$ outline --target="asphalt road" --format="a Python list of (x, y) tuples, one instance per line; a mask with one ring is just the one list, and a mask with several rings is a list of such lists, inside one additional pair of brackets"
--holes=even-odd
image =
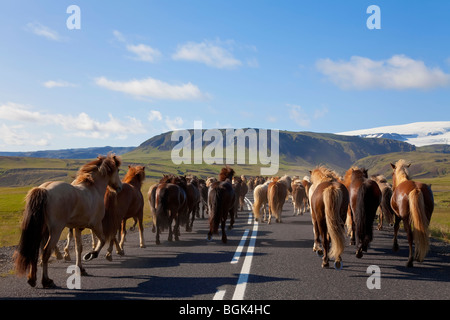
[[(207, 220), (196, 219), (192, 233), (181, 230), (180, 242), (167, 242), (167, 232), (162, 234), (160, 246), (155, 245), (155, 236), (149, 227), (145, 229), (146, 248), (139, 248), (138, 232), (129, 233), (125, 245), (125, 256), (121, 257), (114, 253), (112, 263), (104, 259), (104, 248), (99, 258), (83, 264), (90, 276), (81, 277), (80, 289), (69, 289), (66, 282), (72, 274), (66, 271), (73, 262), (56, 261), (53, 257), (48, 273), (58, 287), (54, 289), (43, 289), (40, 283), (41, 267), (38, 272), (38, 284), (36, 288), (30, 288), (25, 279), (10, 275), (0, 277), (0, 299), (44, 299), (121, 300), (126, 299), (215, 300), (322, 300), (326, 299), (339, 300), (399, 300), (450, 299), (450, 245), (432, 240), (431, 249), (423, 263), (416, 263), (414, 268), (406, 268), (408, 251), (405, 235), (402, 230), (399, 237), (400, 251), (394, 254), (391, 250), (393, 229), (388, 226), (382, 231), (375, 230), (374, 239), (368, 251), (361, 260), (354, 256), (355, 247), (347, 245), (342, 257), (344, 266), (340, 271), (334, 269), (331, 261), (330, 268), (322, 269), (321, 260), (312, 250), (313, 243), (312, 226), (309, 212), (302, 216), (292, 216), (292, 205), (290, 199), (283, 209), (283, 222), (268, 224), (260, 222), (255, 224), (248, 210), (240, 212), (234, 229), (228, 232), (228, 244), (222, 244), (218, 235), (210, 242), (206, 242)], [(379, 274), (371, 273), (369, 266), (378, 266)], [(248, 193), (248, 199), (252, 200), (252, 195)]]

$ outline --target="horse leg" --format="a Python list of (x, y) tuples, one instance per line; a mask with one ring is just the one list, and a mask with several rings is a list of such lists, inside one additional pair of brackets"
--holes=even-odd
[(155, 239), (156, 245), (160, 245), (161, 244), (160, 239), (160, 228), (158, 224), (156, 224), (156, 241)]
[(400, 249), (399, 248), (397, 237), (401, 220), (401, 218), (397, 216), (395, 216), (394, 229), (393, 247), (393, 251), (396, 252)]
[(403, 223), (404, 225), (404, 229), (407, 235), (408, 242), (409, 248), (409, 254), (408, 261), (406, 265), (408, 267), (413, 267), (413, 262), (414, 258), (413, 253), (413, 235), (411, 226), (408, 222), (404, 221)]
[(106, 253), (105, 257), (108, 261), (112, 261), (112, 251), (115, 239), (115, 236), (113, 240), (112, 238), (109, 242), (109, 245), (107, 249), (107, 253)]
[(86, 276), (88, 275), (84, 268), (83, 267), (81, 262), (82, 244), (81, 233), (81, 229), (76, 228), (74, 229), (75, 233), (73, 234), (75, 241), (76, 261), (76, 265), (80, 270), (82, 276)]
[(381, 207), (377, 210), (379, 210), (379, 222), (377, 226), (377, 230), (382, 230), (383, 226), (383, 215), (384, 217), (383, 210), (382, 211)]
[(120, 247), (120, 245), (119, 240), (118, 242), (116, 235), (113, 240), (114, 243), (116, 248), (116, 252), (117, 254), (122, 256), (124, 255), (124, 251), (122, 247)]
[(140, 246), (140, 248), (146, 248), (144, 239), (144, 235), (143, 218), (143, 214), (140, 214), (138, 218), (139, 228)]
[(126, 234), (126, 219), (123, 219), (121, 223), (120, 232), (120, 240), (119, 245), (122, 250), (123, 250)]
[[(228, 229), (230, 230), (233, 229), (235, 220), (235, 218), (233, 214), (233, 210), (230, 210), (229, 215), (230, 213), (230, 224)], [(225, 219), (226, 221), (226, 218)]]
[[(222, 241), (224, 244), (227, 243), (227, 237), (225, 229), (227, 228), (225, 228), (226, 222), (226, 218), (222, 219), (221, 220), (222, 237)], [(231, 211), (231, 215), (233, 216), (233, 214)]]
[(64, 260), (67, 261), (71, 261), (69, 250), (70, 241), (72, 240), (74, 236), (73, 234), (73, 230), (74, 229), (70, 228), (68, 233), (67, 235), (67, 239), (66, 244), (64, 248)]
[(48, 261), (52, 252), (56, 246), (63, 228), (59, 229), (53, 230), (54, 231), (49, 233), (48, 240), (43, 250), (42, 257), (42, 264), (43, 268), (42, 279), (42, 284), (44, 288), (51, 288), (55, 287), (53, 280), (51, 280), (48, 276)]
[(323, 234), (325, 235), (322, 235), (323, 241), (323, 252), (324, 252), (322, 260), (322, 268), (329, 267), (329, 259), (328, 254), (329, 252), (330, 242), (328, 238), (327, 234)]
[(320, 234), (316, 221), (313, 221), (313, 226), (314, 240), (313, 251), (317, 253), (319, 256), (323, 255), (323, 250), (321, 247)]
[(100, 251), (104, 245), (105, 243), (105, 238), (103, 233), (103, 229), (100, 220), (100, 224), (96, 226), (91, 229), (93, 233), (95, 233), (96, 236), (99, 240), (96, 247), (93, 251), (89, 252), (85, 255), (84, 254), (83, 260), (88, 261), (93, 260), (91, 259), (97, 258)]

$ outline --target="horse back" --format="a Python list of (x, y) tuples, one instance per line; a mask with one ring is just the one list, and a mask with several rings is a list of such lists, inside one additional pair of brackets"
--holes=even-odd
[(432, 212), (434, 209), (434, 197), (431, 188), (431, 186), (423, 183), (412, 180), (406, 180), (398, 185), (393, 192), (391, 200), (391, 205), (394, 210), (397, 214), (401, 216), (405, 214), (409, 213), (409, 196), (410, 192), (416, 189), (420, 190), (423, 196), (424, 200), (425, 207), (427, 212), (427, 216), (430, 217)]

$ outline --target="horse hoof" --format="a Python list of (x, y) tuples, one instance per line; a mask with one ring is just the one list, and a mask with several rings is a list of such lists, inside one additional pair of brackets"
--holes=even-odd
[(111, 262), (112, 262), (112, 256), (109, 252), (108, 255), (107, 253), (105, 257), (106, 259), (107, 260)]
[(36, 279), (28, 279), (27, 283), (32, 287), (35, 287), (36, 285)]
[(319, 249), (319, 250), (316, 251), (316, 254), (320, 257), (324, 256), (323, 255), (323, 251)]
[(392, 249), (395, 253), (396, 252), (399, 250), (399, 245), (398, 244), (394, 244)]
[(71, 258), (69, 254), (64, 254), (64, 260), (67, 261), (71, 261)]
[(340, 261), (336, 261), (335, 260), (334, 265), (335, 270), (339, 270), (338, 271), (342, 270), (343, 266), (343, 263)]
[(322, 263), (322, 268), (326, 268), (329, 267), (329, 263), (327, 261), (326, 263)]
[(357, 251), (356, 253), (356, 257), (359, 259), (363, 257), (363, 255), (362, 251)]
[(43, 280), (42, 282), (43, 288), (47, 289), (51, 288), (55, 288), (56, 286), (53, 281), (54, 280), (48, 279), (47, 280)]
[(85, 261), (89, 261), (95, 258), (97, 258), (98, 254), (98, 252), (91, 252), (87, 253), (85, 256), (84, 254), (83, 260)]

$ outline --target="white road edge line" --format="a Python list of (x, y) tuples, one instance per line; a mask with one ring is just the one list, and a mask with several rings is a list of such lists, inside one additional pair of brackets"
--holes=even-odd
[(256, 239), (258, 228), (258, 222), (255, 222), (250, 240), (245, 258), (243, 264), (236, 287), (232, 300), (243, 300), (246, 287), (250, 273), (251, 264), (252, 262)]
[(244, 233), (236, 250), (235, 254), (232, 259), (231, 262), (231, 264), (236, 264), (239, 260), (240, 256), (242, 252), (250, 230), (249, 229), (245, 229)]
[(223, 300), (226, 290), (218, 290), (215, 295), (214, 294), (213, 300)]

